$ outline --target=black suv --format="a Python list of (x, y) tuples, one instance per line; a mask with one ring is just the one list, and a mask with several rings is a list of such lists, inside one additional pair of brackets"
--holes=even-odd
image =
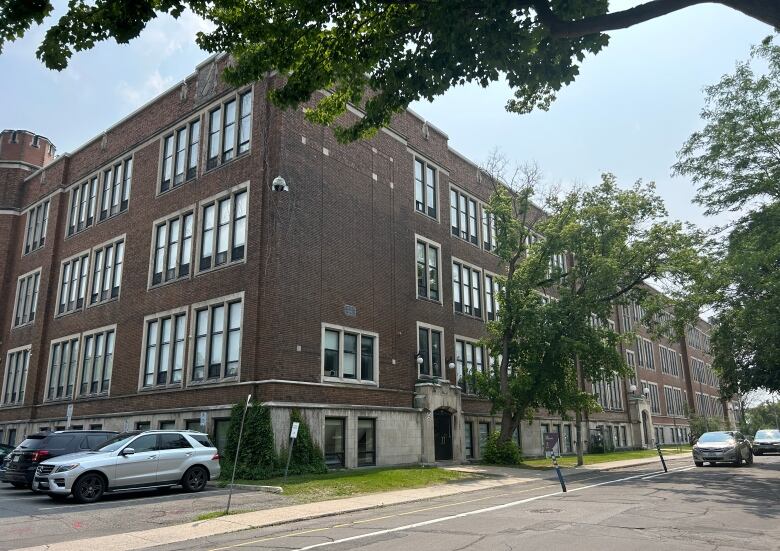
[(15, 487), (20, 488), (28, 486), (32, 483), (38, 464), (45, 460), (62, 455), (86, 451), (96, 447), (117, 434), (117, 432), (105, 431), (66, 430), (66, 431), (47, 432), (30, 435), (6, 457), (6, 469), (3, 473), (2, 481), (11, 484)]

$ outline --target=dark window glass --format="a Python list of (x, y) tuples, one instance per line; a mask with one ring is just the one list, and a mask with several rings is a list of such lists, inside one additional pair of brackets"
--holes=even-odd
[(160, 449), (164, 450), (190, 448), (192, 447), (185, 437), (179, 434), (172, 433), (170, 434), (160, 434)]
[[(135, 453), (140, 453), (158, 450), (157, 439), (157, 434), (149, 434), (147, 435), (143, 435), (134, 440), (127, 446), (133, 449)], [(148, 429), (149, 423), (145, 423)], [(142, 430), (139, 426), (139, 430)]]
[(371, 466), (376, 464), (376, 450), (375, 427), (375, 419), (358, 419), (358, 440), (357, 444), (358, 450), (358, 466)]
[(325, 459), (327, 467), (343, 467), (345, 464), (345, 419), (341, 418), (325, 418), (324, 445)]

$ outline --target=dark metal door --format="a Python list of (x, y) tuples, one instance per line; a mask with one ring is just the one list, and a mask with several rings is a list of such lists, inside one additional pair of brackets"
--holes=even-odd
[(434, 427), (435, 449), (435, 459), (438, 461), (452, 459), (452, 417), (450, 413), (444, 410), (436, 410), (434, 413)]

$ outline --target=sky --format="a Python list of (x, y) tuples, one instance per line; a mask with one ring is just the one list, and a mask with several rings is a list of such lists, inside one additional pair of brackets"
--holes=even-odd
[[(704, 218), (701, 208), (691, 202), (695, 189), (687, 179), (670, 176), (677, 151), (691, 133), (701, 126), (699, 114), (703, 104), (703, 87), (732, 71), (737, 61), (748, 58), (750, 47), (772, 32), (770, 27), (723, 6), (706, 4), (693, 7), (631, 28), (611, 33), (610, 45), (597, 55), (587, 58), (576, 81), (562, 91), (550, 110), (521, 115), (507, 113), (503, 106), (512, 93), (504, 83), (496, 83), (485, 90), (476, 85), (457, 87), (431, 103), (417, 101), (412, 108), (450, 136), (450, 146), (481, 165), (495, 149), (515, 163), (537, 162), (548, 183), (564, 186), (596, 184), (603, 172), (612, 172), (625, 187), (639, 179), (655, 182), (672, 218), (707, 227), (724, 222), (725, 218)], [(195, 32), (209, 30), (206, 23), (187, 11), (179, 20), (163, 15), (149, 25), (138, 39), (125, 46), (112, 41), (99, 44), (94, 50), (75, 54), (68, 68), (60, 73), (46, 69), (33, 54), (47, 26), (32, 29), (24, 39), (8, 45), (0, 56), (0, 73), (3, 77), (3, 100), (0, 104), (0, 124), (3, 128), (28, 129), (51, 138), (61, 154), (75, 149), (192, 72), (196, 64), (208, 56), (194, 44)], [(633, 6), (636, 1), (613, 0), (612, 10)], [(59, 16), (66, 2), (55, 0)]]

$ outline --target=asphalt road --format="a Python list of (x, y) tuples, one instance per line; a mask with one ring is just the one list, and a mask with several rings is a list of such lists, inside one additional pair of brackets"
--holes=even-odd
[[(199, 514), (225, 509), (228, 491), (210, 485), (201, 493), (191, 494), (175, 488), (166, 492), (151, 491), (129, 494), (108, 495), (95, 504), (79, 505), (71, 499), (63, 503), (54, 501), (45, 495), (35, 494), (25, 489), (16, 489), (8, 484), (0, 484), (0, 551), (77, 539), (141, 530), (194, 521)], [(237, 490), (233, 495), (232, 510), (257, 510), (291, 504), (291, 500), (278, 495), (261, 492)]]
[(568, 478), (568, 493), (562, 494), (555, 480), (548, 478), (525, 484), (278, 526), (239, 532), (157, 548), (171, 551), (180, 549), (221, 551), (254, 549), (399, 551), (444, 551), (477, 550), (496, 551), (518, 549), (542, 550), (573, 549), (577, 551), (642, 550), (780, 550), (780, 456), (757, 457), (753, 467), (694, 467), (689, 459), (670, 461), (670, 473), (662, 474), (657, 464), (602, 473), (582, 472)]

